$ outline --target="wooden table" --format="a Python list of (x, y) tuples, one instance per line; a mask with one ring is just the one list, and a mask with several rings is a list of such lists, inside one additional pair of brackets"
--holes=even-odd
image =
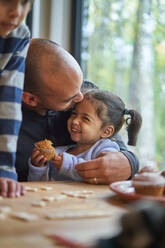
[[(0, 220), (0, 248), (7, 248), (49, 248), (58, 247), (45, 235), (55, 233), (86, 244), (90, 244), (100, 237), (109, 237), (115, 235), (119, 230), (119, 219), (121, 215), (129, 210), (128, 204), (124, 204), (114, 193), (110, 191), (108, 186), (96, 185), (91, 185), (83, 183), (73, 182), (35, 182), (33, 183), (22, 183), (26, 186), (35, 187), (39, 189), (38, 192), (29, 192), (23, 197), (11, 199), (12, 198), (5, 198), (0, 201), (0, 206), (8, 206), (12, 207), (12, 210), (21, 212), (25, 211), (31, 213), (37, 214), (39, 217), (38, 221), (28, 222), (14, 219), (9, 216), (4, 220)], [(87, 217), (72, 219), (48, 220), (46, 217), (48, 213), (58, 211), (56, 212), (69, 211), (86, 211), (91, 212), (95, 210), (111, 211), (111, 216), (91, 218)], [(45, 196), (51, 196), (60, 195), (62, 191), (75, 191), (77, 190), (91, 190), (95, 192), (86, 199), (81, 199), (68, 197), (65, 199), (58, 201), (49, 202), (46, 207), (41, 208), (32, 206), (31, 203), (35, 200), (40, 200)], [(39, 188), (42, 186), (51, 186), (53, 189), (49, 191), (44, 191)]]

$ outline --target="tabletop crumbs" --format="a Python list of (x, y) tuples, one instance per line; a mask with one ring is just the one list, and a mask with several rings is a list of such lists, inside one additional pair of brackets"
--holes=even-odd
[(4, 220), (6, 218), (6, 214), (4, 213), (0, 213), (0, 220)]
[(55, 200), (55, 197), (53, 196), (46, 196), (42, 198), (42, 202), (43, 201), (51, 202)]
[(0, 220), (2, 220), (6, 219), (6, 216), (9, 215), (7, 214), (11, 212), (11, 208), (8, 206), (0, 206)]
[(47, 191), (54, 189), (50, 186), (41, 186), (40, 189), (46, 191)]
[(26, 188), (25, 186), (26, 191), (33, 192), (37, 192), (38, 190), (38, 188), (26, 186)]
[(86, 193), (81, 193), (84, 191), (63, 191), (60, 193), (69, 197), (81, 198), (85, 199), (83, 198), (87, 198), (90, 196), (85, 192)]
[(37, 207), (45, 207), (46, 205), (45, 201), (39, 200), (37, 201), (35, 201), (31, 203), (32, 206)]
[(63, 199), (66, 199), (66, 195), (60, 195), (56, 196), (46, 196), (42, 198), (42, 201), (52, 202), (55, 201), (59, 201)]
[(106, 211), (100, 210), (96, 211), (88, 212), (86, 211), (74, 212), (69, 212), (71, 211), (67, 212), (67, 211), (63, 212), (59, 212), (59, 213), (55, 212), (49, 213), (46, 217), (46, 218), (51, 220), (60, 219), (64, 219), (77, 218), (81, 218), (92, 217), (90, 218), (101, 217), (110, 216), (113, 214), (109, 212), (105, 210)]
[(28, 221), (36, 221), (38, 218), (38, 216), (34, 214), (32, 214), (25, 212), (12, 212), (11, 215), (11, 217), (19, 220)]
[(95, 192), (92, 190), (81, 190), (77, 191), (73, 191), (79, 194), (93, 194)]
[(11, 212), (11, 208), (8, 206), (0, 206), (0, 213), (7, 213)]
[(67, 196), (65, 195), (57, 195), (59, 196), (55, 196), (54, 200), (57, 201), (59, 201), (67, 198)]

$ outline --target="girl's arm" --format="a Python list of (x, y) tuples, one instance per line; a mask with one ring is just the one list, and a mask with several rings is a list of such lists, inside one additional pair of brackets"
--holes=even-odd
[(75, 166), (80, 163), (86, 162), (90, 160), (95, 159), (100, 154), (104, 152), (118, 152), (119, 150), (119, 149), (118, 145), (114, 142), (113, 142), (108, 139), (102, 139), (97, 142), (88, 150), (84, 153), (82, 153), (82, 156), (78, 155), (76, 156), (66, 152), (63, 153), (59, 159), (61, 164), (59, 168), (57, 167), (56, 162), (60, 162), (58, 161), (53, 161), (55, 167), (59, 170), (59, 174), (64, 175), (71, 178), (76, 181), (83, 181), (83, 178), (79, 176), (79, 175)]
[(29, 159), (28, 163), (29, 167), (28, 176), (28, 181), (48, 181), (49, 179), (49, 166), (45, 164), (47, 162), (46, 158), (42, 155), (40, 153), (35, 147), (32, 152), (32, 154), (30, 158)]
[(31, 162), (31, 158), (29, 158), (28, 164), (29, 168), (28, 175), (28, 181), (49, 181), (49, 166), (47, 165), (43, 167), (39, 167), (33, 166)]

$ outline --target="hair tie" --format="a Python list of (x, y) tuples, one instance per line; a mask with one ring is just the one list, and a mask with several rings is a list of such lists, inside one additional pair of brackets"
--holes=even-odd
[(129, 115), (130, 114), (130, 110), (126, 109), (124, 109), (123, 114), (125, 115)]

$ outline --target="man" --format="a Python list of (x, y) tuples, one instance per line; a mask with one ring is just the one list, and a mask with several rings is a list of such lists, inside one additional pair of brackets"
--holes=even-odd
[[(82, 83), (82, 73), (78, 64), (72, 56), (59, 46), (53, 42), (42, 39), (33, 39), (31, 42), (26, 61), (25, 83), (23, 97), (23, 121), (19, 137), (17, 153), (16, 166), (19, 181), (26, 181), (28, 173), (28, 166), (27, 162), (33, 148), (34, 143), (45, 138), (52, 140), (55, 145), (64, 145), (70, 142), (67, 131), (66, 122), (69, 112), (65, 111), (73, 105), (73, 104), (82, 100), (83, 96), (80, 90)], [(129, 178), (138, 170), (138, 162), (136, 158), (132, 153), (128, 151), (121, 141), (118, 145), (122, 146), (122, 152), (114, 153), (107, 153), (103, 154), (98, 158), (92, 161), (77, 165), (77, 169), (79, 174), (86, 182), (93, 183), (108, 184), (113, 181), (120, 180), (124, 180)]]

